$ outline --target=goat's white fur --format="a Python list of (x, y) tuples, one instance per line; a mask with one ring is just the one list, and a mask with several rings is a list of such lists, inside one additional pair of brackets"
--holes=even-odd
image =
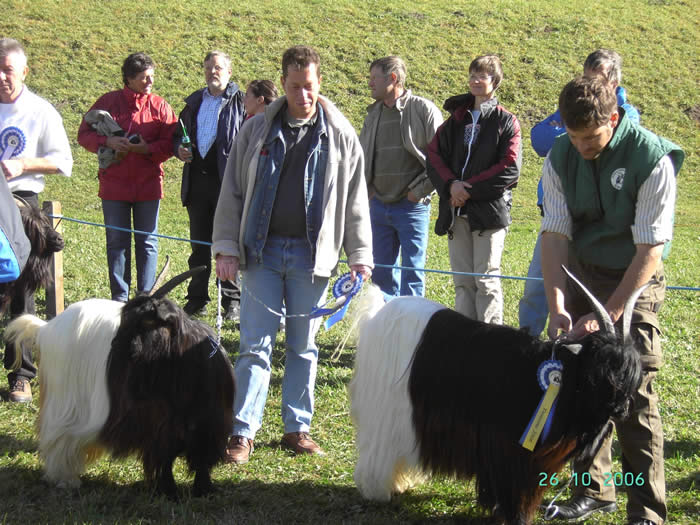
[(360, 319), (354, 374), (350, 385), (351, 413), (356, 429), (356, 442), (359, 456), (354, 475), (355, 483), (364, 497), (373, 500), (388, 501), (393, 493), (400, 493), (425, 480), (428, 475), (420, 468), (417, 443), (412, 423), (412, 409), (408, 391), (408, 383), (413, 355), (428, 321), (433, 314), (446, 307), (423, 298), (413, 297), (396, 298), (385, 305), (382, 292), (373, 285), (360, 299), (357, 314)]
[(40, 413), (37, 425), (39, 440), (39, 452), (45, 464), (45, 478), (61, 487), (78, 487), (86, 462), (98, 456), (100, 451), (97, 437), (107, 418), (110, 408), (106, 379), (106, 367), (112, 341), (120, 324), (123, 303), (101, 299), (90, 299), (73, 304), (62, 313), (47, 323), (31, 315), (24, 315), (11, 323), (5, 333), (6, 339), (15, 339), (17, 355), (21, 360), (20, 346), (30, 344), (40, 364)]

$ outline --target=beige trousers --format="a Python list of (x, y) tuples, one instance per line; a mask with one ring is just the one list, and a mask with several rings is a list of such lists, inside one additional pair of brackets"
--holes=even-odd
[[(472, 231), (466, 218), (462, 217), (455, 217), (452, 239), (448, 241), (451, 267), (453, 271), (482, 274), (499, 274), (502, 255), (507, 228), (481, 231)], [(478, 277), (463, 275), (454, 275), (455, 295), (455, 310), (470, 318), (494, 324), (503, 324), (503, 296), (499, 277)]]

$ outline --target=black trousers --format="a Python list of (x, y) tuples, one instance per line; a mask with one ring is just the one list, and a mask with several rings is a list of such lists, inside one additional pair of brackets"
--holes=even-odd
[[(211, 243), (212, 239), (214, 215), (220, 190), (220, 181), (218, 175), (215, 171), (196, 171), (192, 169), (191, 174), (191, 181), (187, 209), (190, 222), (190, 239)], [(205, 266), (206, 270), (194, 276), (189, 282), (187, 296), (187, 300), (196, 303), (206, 303), (210, 301), (208, 282), (212, 268), (212, 261), (211, 246), (197, 243), (191, 243), (192, 252), (188, 260), (189, 269), (199, 266)], [(240, 288), (237, 276), (236, 283), (222, 282), (222, 305), (225, 309), (233, 301), (240, 302)]]
[[(31, 314), (36, 314), (34, 294), (30, 293), (18, 292), (12, 296), (9, 308), (10, 319), (14, 319), (26, 313)], [(32, 380), (36, 375), (37, 370), (33, 362), (31, 348), (23, 348), (21, 365), (19, 369), (9, 373), (8, 378), (12, 379), (16, 376), (22, 376)], [(31, 192), (22, 191), (12, 192), (18, 196), (23, 198), (32, 207), (39, 208), (38, 201), (38, 194)], [(10, 370), (15, 358), (15, 351), (14, 347), (6, 344), (4, 356), (4, 365), (5, 369)]]

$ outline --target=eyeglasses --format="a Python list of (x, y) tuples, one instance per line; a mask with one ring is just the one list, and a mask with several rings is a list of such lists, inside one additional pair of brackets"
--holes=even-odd
[(481, 73), (473, 73), (469, 75), (469, 81), (473, 81), (486, 82), (490, 81), (493, 78), (492, 75), (485, 74)]

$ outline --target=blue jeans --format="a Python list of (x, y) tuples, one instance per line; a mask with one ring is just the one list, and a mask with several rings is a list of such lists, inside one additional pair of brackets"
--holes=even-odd
[[(399, 250), (401, 254), (401, 266), (416, 268), (425, 268), (430, 218), (430, 205), (412, 202), (405, 198), (395, 203), (384, 203), (374, 197), (369, 202), (373, 240), (373, 254), (375, 263), (390, 265), (398, 265)], [(388, 296), (424, 296), (425, 288), (425, 275), (424, 271), (400, 270), (392, 268), (374, 267), (372, 281)]]
[[(126, 302), (129, 298), (129, 292), (131, 284), (131, 233), (113, 229), (106, 227), (106, 245), (110, 284), (112, 300)], [(160, 200), (133, 202), (106, 200), (102, 200), (102, 205), (105, 225), (131, 229), (131, 216), (133, 211), (133, 229), (157, 234), (157, 228)], [(134, 238), (137, 275), (137, 292), (147, 292), (152, 288), (155, 282), (158, 251), (158, 237), (151, 235), (134, 234)]]
[[(519, 326), (522, 328), (527, 328), (528, 333), (537, 338), (543, 331), (545, 327), (548, 315), (548, 307), (543, 280), (525, 280), (523, 296), (519, 302)], [(540, 241), (541, 243), (541, 233), (538, 234), (531, 262), (529, 266), (527, 277), (542, 279), (541, 254)]]
[(264, 305), (280, 313), (286, 303), (286, 353), (284, 377), (282, 383), (282, 402), (281, 413), (285, 432), (308, 432), (313, 414), (315, 381), (317, 368), (318, 350), (315, 343), (315, 337), (323, 318), (292, 317), (296, 314), (307, 314), (316, 306), (325, 302), (328, 279), (312, 275), (313, 263), (309, 244), (306, 239), (268, 237), (263, 248), (262, 261), (247, 258), (247, 267), (242, 276), (240, 327), (240, 350), (233, 369), (237, 388), (233, 409), (234, 421), (232, 434), (253, 438), (261, 425), (268, 391), (271, 369), (271, 354), (280, 322), (280, 317), (269, 311)]

